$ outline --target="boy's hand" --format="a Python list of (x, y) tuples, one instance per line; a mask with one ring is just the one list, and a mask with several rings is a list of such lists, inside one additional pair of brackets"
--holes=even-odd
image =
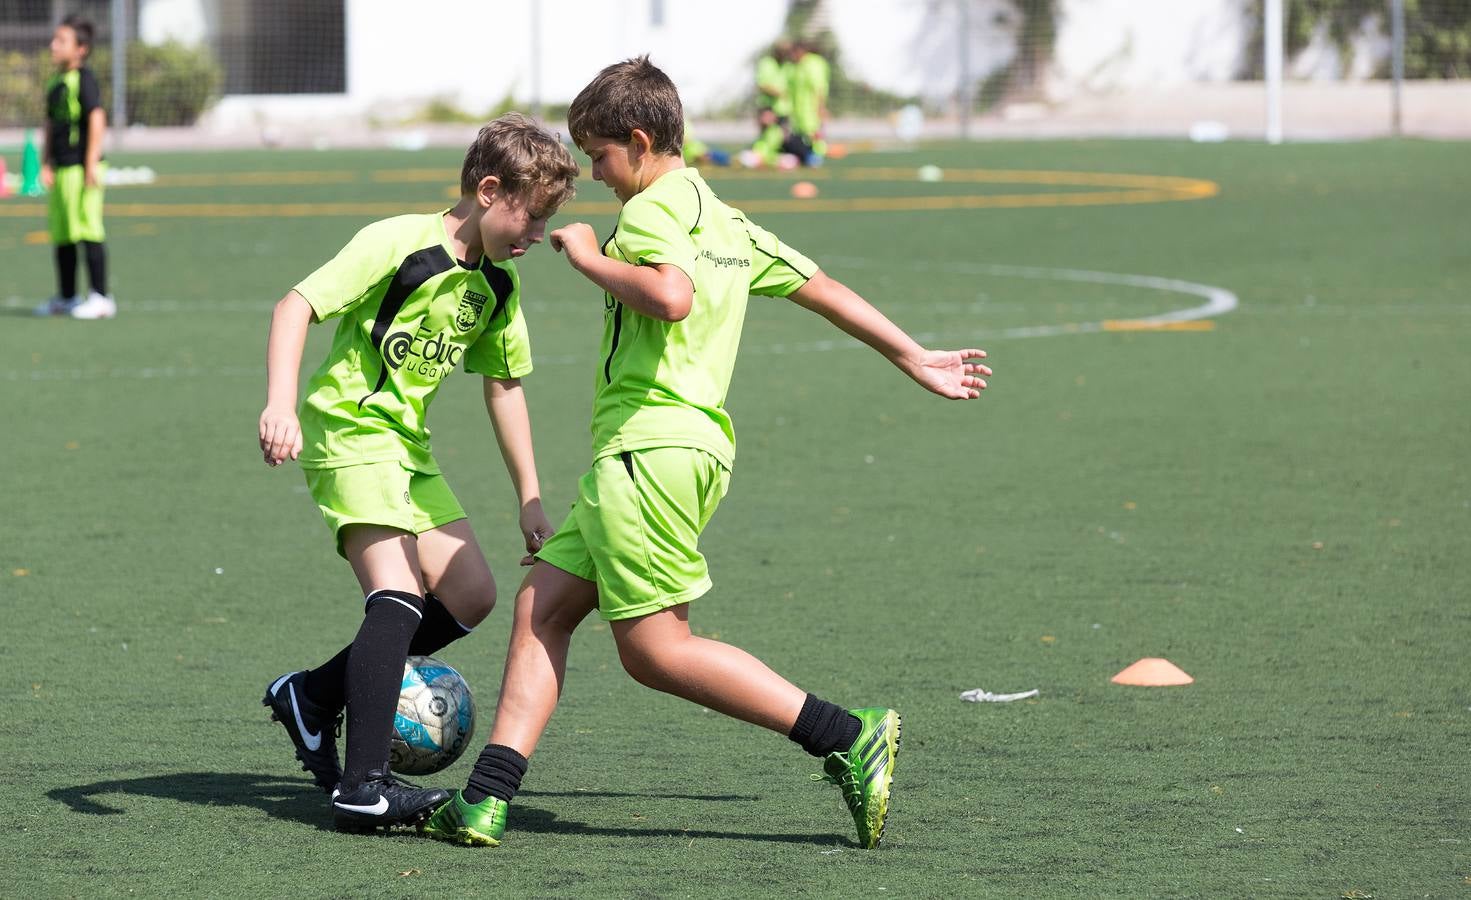
[(584, 223), (571, 223), (553, 231), (550, 236), (550, 243), (554, 251), (565, 253), (570, 263), (575, 267), (579, 266), (580, 262), (590, 256), (600, 255), (601, 251), (594, 231), (591, 226)]
[(521, 510), (519, 522), (524, 537), (527, 554), (518, 562), (522, 566), (531, 566), (534, 562), (534, 555), (554, 533), (554, 529), (546, 518), (540, 500), (535, 498), (524, 504)]
[(40, 175), (42, 185), (48, 189), (52, 187), (54, 183), (54, 170), (49, 163), (42, 166)]
[(87, 187), (97, 187), (100, 182), (98, 176), (97, 165), (89, 162), (84, 165), (84, 182)]
[(987, 353), (977, 348), (957, 351), (925, 351), (916, 358), (901, 360), (901, 368), (923, 387), (943, 397), (954, 399), (977, 399), (988, 384), (980, 376), (992, 376), (991, 368), (973, 360), (985, 359)]
[(279, 409), (268, 406), (262, 413), (259, 422), (259, 441), (265, 463), (272, 467), (278, 466), (287, 459), (296, 460), (299, 456), (303, 445), (299, 421), (294, 411), (289, 409)]

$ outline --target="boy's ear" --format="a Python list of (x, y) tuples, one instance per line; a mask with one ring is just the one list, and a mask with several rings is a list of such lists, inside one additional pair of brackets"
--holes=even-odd
[(653, 137), (641, 129), (636, 128), (631, 131), (629, 144), (630, 144), (631, 155), (635, 155), (640, 156), (649, 154), (652, 149)]
[(500, 181), (498, 177), (493, 175), (488, 175), (481, 179), (477, 187), (477, 199), (481, 206), (487, 208), (491, 206), (499, 195)]

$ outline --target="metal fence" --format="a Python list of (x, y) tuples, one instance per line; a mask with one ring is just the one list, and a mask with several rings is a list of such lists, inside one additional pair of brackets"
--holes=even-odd
[[(1471, 0), (801, 0), (789, 0), (779, 36), (808, 40), (832, 65), (829, 130), (836, 136), (870, 134), (987, 137), (1069, 135), (1182, 135), (1279, 139), (1416, 134), (1471, 135)], [(67, 12), (87, 15), (98, 29), (91, 65), (101, 81), (113, 126), (191, 125), (220, 100), (298, 94), (336, 95), (350, 92), (348, 13), (371, 17), (383, 9), (359, 0), (198, 0), (209, 13), (195, 22), (170, 22), (167, 12), (189, 4), (159, 4), (154, 0), (0, 0), (0, 129), (40, 125), (42, 88), (52, 68), (46, 48), (55, 25)], [(550, 46), (525, 73), (516, 73), (517, 102), (554, 109), (568, 98), (540, 97), (539, 67), (559, 64)], [(738, 122), (748, 116), (755, 96), (754, 77), (748, 97), (694, 112)], [(652, 22), (661, 23), (673, 9), (661, 0), (650, 0)], [(537, 21), (549, 14), (531, 0)]]

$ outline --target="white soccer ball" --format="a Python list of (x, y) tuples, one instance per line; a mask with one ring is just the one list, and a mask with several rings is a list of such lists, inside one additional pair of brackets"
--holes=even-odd
[(468, 684), (456, 669), (430, 656), (410, 656), (406, 662), (390, 749), (389, 763), (392, 771), (405, 775), (424, 775), (441, 771), (455, 762), (469, 745), (474, 732), (476, 716), (473, 698)]

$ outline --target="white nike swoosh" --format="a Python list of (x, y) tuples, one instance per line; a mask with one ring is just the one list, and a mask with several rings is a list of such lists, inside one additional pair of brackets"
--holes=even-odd
[(279, 689), (294, 673), (287, 673), (276, 680), (271, 686), (268, 693), (273, 697), (276, 696)]
[(380, 794), (378, 801), (374, 804), (369, 806), (348, 804), (336, 801), (334, 801), (334, 807), (347, 811), (372, 815), (380, 815), (386, 812), (389, 807), (388, 801)]
[(305, 726), (299, 710), (293, 684), (288, 689), (295, 721), (299, 731), (308, 750), (315, 751), (319, 749), (321, 742), (321, 732), (314, 734), (308, 731)]

